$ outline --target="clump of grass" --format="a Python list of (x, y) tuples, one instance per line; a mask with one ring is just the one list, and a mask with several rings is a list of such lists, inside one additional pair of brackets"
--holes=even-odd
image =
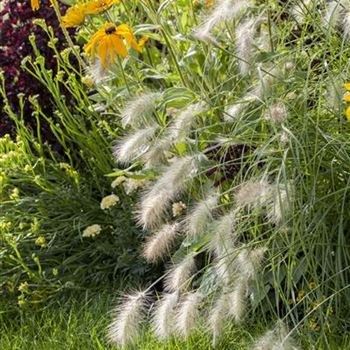
[[(176, 318), (185, 296), (198, 291), (202, 296), (196, 317), (200, 320), (209, 318), (204, 329), (213, 336), (214, 347), (219, 345), (232, 322), (236, 326), (256, 318), (269, 326), (280, 318), (287, 327), (283, 337), (273, 330), (274, 346), (287, 347), (290, 335), (307, 330), (314, 339), (326, 338), (348, 325), (346, 312), (350, 309), (346, 291), (349, 286), (348, 219), (346, 208), (348, 201), (349, 144), (349, 127), (343, 115), (341, 97), (332, 92), (332, 101), (327, 101), (329, 87), (333, 81), (345, 81), (349, 51), (345, 44), (342, 25), (325, 25), (324, 18), (329, 22), (329, 11), (336, 8), (324, 1), (248, 2), (221, 0), (212, 11), (201, 12), (189, 1), (164, 3), (158, 8), (158, 2), (136, 2), (110, 13), (124, 19), (133, 4), (152, 26), (147, 26), (152, 39), (142, 57), (129, 54), (127, 59), (110, 66), (110, 79), (94, 88), (99, 94), (90, 98), (96, 100), (103, 117), (118, 116), (122, 124), (131, 128), (131, 138), (119, 145), (116, 154), (126, 166), (115, 171), (114, 175), (148, 180), (148, 186), (138, 199), (135, 217), (147, 236), (160, 239), (163, 250), (158, 256), (152, 252), (147, 256), (154, 263), (174, 249), (167, 274), (167, 291), (155, 298), (156, 307), (150, 309), (156, 335), (163, 341), (176, 335)], [(181, 201), (189, 210), (174, 218), (171, 208)], [(218, 222), (224, 222), (226, 244), (216, 239)], [(136, 108), (149, 91), (153, 91), (147, 109)], [(175, 240), (168, 228), (179, 224)], [(198, 18), (202, 15), (208, 19), (198, 28)], [(93, 27), (86, 26), (86, 36), (92, 35)], [(152, 134), (148, 135), (150, 125), (142, 124), (151, 120)], [(330, 111), (329, 105), (340, 107)]]

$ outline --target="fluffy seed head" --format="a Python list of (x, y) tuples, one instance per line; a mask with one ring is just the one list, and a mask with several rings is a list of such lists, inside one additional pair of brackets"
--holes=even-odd
[(282, 186), (276, 186), (273, 195), (272, 199), (267, 206), (267, 217), (269, 221), (277, 225), (284, 221), (286, 216), (291, 210), (293, 195), (293, 191), (292, 186), (290, 184)]
[(177, 291), (185, 289), (196, 267), (194, 256), (193, 254), (188, 254), (182, 261), (171, 268), (165, 279), (165, 290), (171, 292)]
[(341, 23), (340, 19), (342, 6), (341, 6), (340, 2), (336, 1), (332, 1), (327, 3), (326, 9), (323, 20), (324, 20), (324, 24), (329, 27), (336, 27)]
[(198, 172), (200, 164), (206, 159), (204, 155), (200, 154), (194, 154), (196, 155), (177, 158), (175, 158), (173, 162), (147, 192), (142, 197), (138, 214), (138, 222), (146, 229), (155, 228), (160, 224), (168, 207), (187, 187), (191, 180), (195, 177)]
[(91, 77), (92, 82), (96, 85), (100, 85), (108, 80), (108, 71), (102, 64), (101, 60), (97, 58), (96, 58), (94, 62), (89, 65), (86, 72), (87, 76)]
[(211, 32), (218, 25), (222, 22), (226, 20), (235, 20), (248, 8), (250, 4), (250, 0), (218, 0), (214, 8), (201, 25), (194, 30), (194, 37), (201, 41), (208, 42), (216, 42), (216, 41)]
[(239, 70), (242, 75), (247, 75), (251, 71), (251, 67), (253, 63), (254, 53), (254, 42), (256, 34), (257, 22), (256, 18), (249, 18), (243, 22), (237, 27), (236, 32), (236, 48), (235, 53), (239, 60)]
[(176, 308), (178, 301), (179, 297), (178, 292), (175, 292), (170, 294), (163, 294), (162, 298), (157, 302), (153, 315), (152, 323), (154, 332), (157, 337), (161, 340), (165, 340), (174, 334), (175, 328), (175, 322)]
[(309, 14), (312, 9), (313, 5), (313, 0), (304, 0), (300, 2), (298, 1), (297, 1), (290, 11), (293, 16), (297, 22), (301, 23), (305, 21), (306, 16)]
[(246, 280), (251, 280), (255, 279), (258, 272), (261, 266), (265, 252), (266, 253), (267, 248), (263, 247), (261, 248), (256, 248), (252, 249), (244, 248), (238, 255), (235, 260), (235, 267), (240, 277)]
[(161, 164), (165, 163), (167, 158), (166, 154), (172, 146), (173, 142), (169, 135), (165, 135), (154, 140), (153, 141), (148, 150), (144, 155), (143, 158), (145, 164), (145, 168), (147, 169), (151, 169)]
[(197, 324), (199, 316), (199, 310), (200, 304), (203, 298), (203, 296), (198, 291), (196, 292), (187, 293), (180, 305), (177, 313), (176, 320), (177, 330), (184, 338), (188, 338), (195, 328)]
[(247, 295), (248, 289), (246, 281), (241, 279), (238, 279), (238, 281), (235, 286), (233, 290), (230, 294), (230, 301), (229, 312), (233, 317), (236, 322), (241, 322), (245, 315), (247, 307)]
[(234, 233), (236, 212), (232, 211), (233, 212), (229, 212), (221, 217), (213, 223), (213, 229), (211, 239), (209, 245), (209, 249), (214, 252), (216, 256), (225, 256), (234, 249), (235, 244), (237, 237)]
[(213, 336), (213, 348), (217, 347), (216, 346), (217, 340), (223, 330), (226, 321), (229, 315), (228, 311), (230, 303), (230, 295), (223, 293), (216, 301), (214, 306), (210, 313), (209, 322), (209, 328), (211, 329)]
[(264, 67), (258, 66), (258, 70), (259, 80), (256, 84), (251, 90), (248, 94), (251, 100), (256, 101), (262, 100), (270, 95), (273, 87), (276, 83), (278, 77), (280, 79), (284, 78), (285, 70), (283, 69), (278, 65), (272, 68), (268, 67)]
[(350, 38), (350, 10), (348, 10), (344, 13), (343, 20), (343, 24), (342, 22), (343, 28), (343, 32), (345, 37), (349, 40)]
[(229, 256), (231, 255), (224, 254), (223, 255), (219, 255), (215, 258), (214, 265), (214, 270), (221, 283), (226, 286), (230, 285), (234, 276), (233, 265), (233, 259)]
[(173, 246), (179, 231), (179, 223), (173, 224), (167, 224), (163, 225), (161, 229), (157, 232), (147, 239), (147, 241), (144, 246), (143, 252), (143, 256), (145, 257), (147, 261), (153, 263), (158, 261), (162, 259), (169, 254)]
[(262, 206), (270, 199), (273, 186), (263, 179), (261, 180), (251, 180), (241, 184), (235, 196), (236, 201), (238, 206), (241, 207), (251, 206), (255, 208)]
[(281, 143), (283, 146), (287, 145), (288, 141), (289, 143), (290, 138), (289, 134), (285, 131), (282, 131), (282, 132), (279, 137), (279, 139)]
[(126, 295), (124, 302), (115, 309), (115, 315), (111, 323), (108, 328), (108, 338), (110, 342), (116, 345), (125, 346), (134, 342), (138, 338), (140, 331), (142, 321), (143, 321), (147, 306), (147, 296), (145, 292), (138, 292), (127, 296)]
[(248, 107), (246, 103), (237, 103), (239, 104), (234, 104), (228, 107), (225, 114), (224, 115), (224, 120), (227, 121), (237, 120), (241, 118), (247, 107)]
[(138, 96), (131, 100), (125, 107), (121, 113), (121, 117), (122, 125), (124, 128), (129, 125), (133, 127), (148, 125), (153, 124), (152, 113), (154, 111), (156, 102), (162, 95), (159, 93), (149, 92), (151, 93), (145, 93)]
[(205, 199), (197, 203), (189, 215), (186, 220), (186, 225), (188, 234), (192, 236), (199, 235), (205, 233), (208, 223), (212, 220), (213, 216), (213, 210), (217, 207), (218, 203), (218, 195), (215, 193), (210, 193)]
[(279, 124), (285, 121), (287, 117), (287, 109), (284, 103), (280, 102), (279, 102), (270, 106), (266, 111), (264, 116), (266, 121), (270, 121), (275, 124)]
[(158, 125), (138, 130), (127, 136), (119, 142), (119, 143), (114, 149), (114, 155), (117, 161), (121, 163), (127, 164), (140, 157), (148, 150), (150, 141), (154, 136), (159, 127)]
[(293, 339), (289, 334), (288, 336), (288, 331), (283, 322), (280, 320), (276, 322), (276, 326), (271, 330), (267, 331), (264, 335), (260, 337), (250, 349), (251, 350), (298, 350), (298, 348), (295, 344)]
[(198, 102), (188, 107), (178, 115), (175, 118), (172, 124), (168, 129), (169, 139), (173, 140), (174, 143), (180, 143), (184, 141), (184, 140), (190, 132), (194, 122), (196, 116), (204, 111), (204, 106), (202, 102)]

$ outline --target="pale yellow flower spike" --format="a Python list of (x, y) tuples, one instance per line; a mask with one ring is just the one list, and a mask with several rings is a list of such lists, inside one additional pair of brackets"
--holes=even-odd
[(40, 6), (40, 1), (38, 0), (31, 0), (31, 7), (33, 11), (35, 11), (39, 10)]

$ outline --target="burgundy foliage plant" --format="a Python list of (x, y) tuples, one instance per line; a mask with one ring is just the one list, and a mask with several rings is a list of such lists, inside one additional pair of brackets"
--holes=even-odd
[[(56, 36), (58, 39), (57, 46), (61, 51), (65, 46), (65, 39), (60, 27), (54, 11), (48, 0), (41, 0), (41, 6), (39, 10), (34, 12), (31, 10), (30, 0), (0, 0), (0, 66), (5, 78), (5, 86), (11, 109), (17, 114), (21, 113), (17, 94), (23, 93), (25, 97), (32, 95), (38, 95), (39, 102), (43, 111), (49, 113), (53, 107), (50, 101), (50, 97), (45, 91), (39, 81), (37, 81), (21, 67), (21, 63), (24, 58), (29, 55), (33, 55), (33, 50), (28, 37), (33, 33), (36, 37), (36, 43), (39, 50), (45, 58), (47, 67), (55, 72), (56, 62), (52, 50), (48, 46), (48, 38), (43, 29), (33, 23), (33, 19), (40, 18), (45, 20), (47, 24), (53, 28)], [(2, 98), (0, 96), (0, 136), (8, 133), (12, 133), (12, 124), (6, 113), (2, 108), (3, 104)], [(32, 110), (30, 105), (27, 101), (24, 106), (24, 114), (27, 124), (32, 126), (31, 115)], [(61, 11), (65, 12), (65, 6), (61, 4)]]

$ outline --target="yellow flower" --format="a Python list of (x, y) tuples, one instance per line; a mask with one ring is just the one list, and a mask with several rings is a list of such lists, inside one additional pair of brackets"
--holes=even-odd
[(103, 210), (108, 209), (116, 205), (120, 200), (118, 196), (114, 194), (112, 194), (103, 198), (100, 204), (101, 209)]
[(82, 83), (88, 87), (91, 87), (89, 88), (93, 87), (94, 83), (92, 77), (90, 76), (84, 76), (81, 81), (82, 81)]
[(350, 121), (350, 106), (348, 106), (346, 112), (346, 116), (349, 121)]
[(305, 293), (303, 290), (299, 290), (298, 292), (297, 299), (296, 297), (297, 302), (301, 301), (303, 298), (305, 294)]
[(45, 237), (41, 236), (39, 237), (35, 240), (35, 244), (41, 247), (42, 248), (46, 248), (47, 246), (46, 240)]
[(349, 91), (350, 91), (350, 83), (344, 83), (343, 85), (346, 90)]
[(100, 225), (96, 224), (95, 224), (86, 228), (83, 232), (82, 237), (96, 237), (94, 236), (99, 235), (102, 229)]
[(315, 282), (310, 282), (309, 285), (309, 289), (315, 289), (317, 286)]
[(96, 51), (104, 67), (107, 65), (107, 58), (109, 64), (113, 64), (115, 59), (115, 54), (124, 57), (128, 56), (128, 52), (124, 40), (130, 46), (140, 52), (142, 51), (142, 49), (137, 42), (135, 37), (131, 29), (128, 25), (124, 24), (116, 26), (112, 23), (107, 23), (102, 27), (92, 36), (90, 40), (87, 44), (85, 48), (85, 53), (91, 56), (91, 59), (94, 61)]
[(62, 18), (62, 23), (63, 27), (67, 28), (71, 27), (75, 27), (80, 25), (84, 22), (85, 18), (85, 5), (83, 4), (79, 4), (74, 6), (73, 6), (68, 9), (65, 14)]
[(40, 4), (39, 0), (31, 0), (31, 7), (33, 11), (35, 11), (39, 9), (40, 8)]
[(96, 1), (91, 1), (85, 4), (85, 14), (90, 15), (98, 14), (107, 10), (113, 5), (115, 4), (119, 4), (120, 2), (120, 0), (94, 0)]
[(28, 293), (29, 289), (29, 284), (26, 282), (22, 282), (18, 288), (19, 291), (23, 293)]
[(319, 331), (320, 327), (317, 322), (316, 318), (314, 317), (312, 318), (308, 321), (308, 325), (311, 330), (315, 331)]
[(19, 190), (18, 188), (14, 188), (11, 193), (10, 195), (10, 199), (15, 200), (19, 199)]
[(181, 201), (172, 204), (172, 209), (173, 217), (177, 217), (181, 215), (186, 210), (187, 206)]

